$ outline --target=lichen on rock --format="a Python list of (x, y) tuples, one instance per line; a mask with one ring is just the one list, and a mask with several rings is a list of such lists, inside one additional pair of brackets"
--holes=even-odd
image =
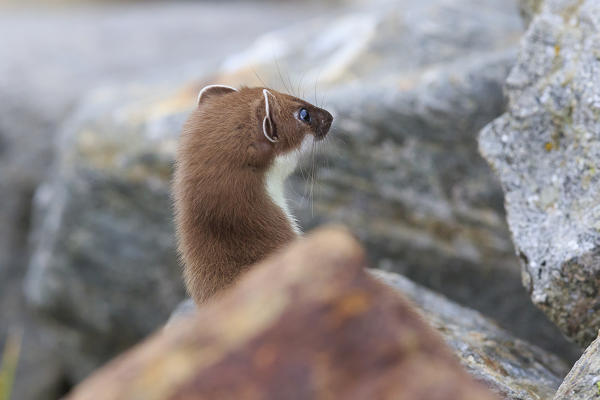
[(508, 222), (523, 268), (523, 281), (534, 303), (544, 311), (566, 335), (581, 345), (587, 345), (595, 338), (600, 324), (600, 298), (598, 294), (600, 283), (600, 210), (597, 199), (600, 195), (600, 176), (597, 171), (600, 152), (600, 4), (593, 0), (569, 1), (548, 0), (531, 24), (522, 44), (518, 60), (507, 80), (509, 104), (507, 113), (487, 126), (480, 134), (480, 150), (501, 179), (505, 195)]

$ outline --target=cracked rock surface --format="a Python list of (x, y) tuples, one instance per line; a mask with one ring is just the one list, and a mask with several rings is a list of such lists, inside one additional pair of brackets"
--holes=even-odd
[(600, 205), (600, 178), (598, 162), (600, 158), (600, 3), (595, 0), (566, 1), (548, 0), (532, 22), (522, 43), (517, 62), (507, 80), (509, 104), (507, 112), (484, 129), (480, 136), (480, 150), (499, 176), (504, 190), (508, 222), (522, 266), (523, 283), (530, 293), (532, 299), (567, 336), (584, 347), (594, 340), (600, 327)]

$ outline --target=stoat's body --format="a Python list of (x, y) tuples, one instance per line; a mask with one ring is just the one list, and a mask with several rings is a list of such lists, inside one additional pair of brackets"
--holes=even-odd
[(300, 231), (284, 197), (284, 181), (294, 171), (301, 151), (315, 140), (325, 137), (333, 119), (331, 114), (300, 99), (264, 88), (244, 88), (238, 91), (224, 86), (209, 86), (200, 93), (198, 107), (192, 114), (183, 129), (178, 150), (174, 184), (177, 234), (187, 288), (196, 303), (200, 304), (218, 291), (230, 285), (243, 270), (295, 238)]

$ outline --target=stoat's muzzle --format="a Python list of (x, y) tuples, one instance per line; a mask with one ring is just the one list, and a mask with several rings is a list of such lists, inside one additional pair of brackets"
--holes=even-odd
[(313, 118), (317, 123), (315, 129), (315, 139), (319, 140), (323, 139), (327, 134), (331, 126), (333, 120), (333, 116), (329, 112), (325, 110), (320, 108), (316, 108), (316, 116), (313, 110)]

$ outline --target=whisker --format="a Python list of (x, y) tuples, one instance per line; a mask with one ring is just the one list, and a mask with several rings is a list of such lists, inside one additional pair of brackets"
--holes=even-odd
[(285, 82), (283, 78), (278, 60), (275, 58), (274, 57), (274, 61), (276, 65), (279, 77), (280, 77), (281, 82), (287, 93), (290, 93), (290, 91)]
[(316, 142), (314, 141), (312, 142), (311, 155), (311, 189), (310, 193), (311, 193), (310, 199), (311, 213), (311, 217), (314, 217), (314, 186), (316, 177), (315, 174), (316, 170), (315, 165), (315, 156)]
[(268, 87), (270, 86), (266, 85), (262, 78), (260, 77), (256, 70), (252, 67), (252, 70), (257, 79), (262, 83), (263, 87)]
[(314, 102), (317, 107), (318, 107), (317, 96), (317, 79), (315, 79), (314, 90)]
[[(293, 83), (291, 79), (291, 75), (288, 69), (287, 75), (286, 73), (288, 80), (288, 84), (289, 84), (291, 89), (295, 88), (294, 87)], [(294, 93), (293, 90), (290, 90), (290, 94), (296, 97), (298, 97), (297, 94)]]
[[(306, 74), (306, 71), (304, 71), (300, 76), (297, 88), (298, 96), (296, 97), (300, 97), (300, 90), (302, 86), (303, 80)], [(304, 98), (304, 93), (302, 93), (302, 98)]]

